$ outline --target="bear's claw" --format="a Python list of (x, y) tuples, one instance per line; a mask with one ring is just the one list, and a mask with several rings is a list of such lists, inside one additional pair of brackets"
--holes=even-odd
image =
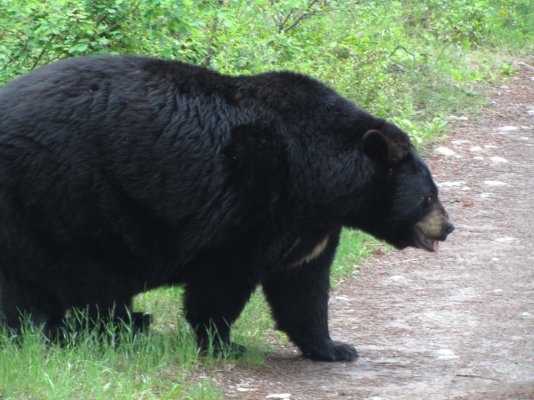
[(354, 347), (350, 345), (340, 342), (330, 341), (327, 346), (318, 351), (319, 350), (305, 352), (304, 356), (312, 360), (319, 361), (354, 361), (359, 357), (358, 353)]

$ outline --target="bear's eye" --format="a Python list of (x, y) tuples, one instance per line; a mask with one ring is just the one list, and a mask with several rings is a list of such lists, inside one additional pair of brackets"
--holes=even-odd
[(428, 195), (423, 197), (423, 201), (424, 205), (429, 206), (434, 202), (434, 196), (432, 195)]

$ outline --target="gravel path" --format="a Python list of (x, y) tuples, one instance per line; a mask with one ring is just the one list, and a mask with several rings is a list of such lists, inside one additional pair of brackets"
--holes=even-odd
[(534, 69), (523, 63), (516, 63), (522, 69), (506, 83), (489, 93), (491, 104), (477, 121), (459, 119), (447, 141), (434, 150), (428, 159), (441, 191), (441, 197), (457, 228), (438, 255), (412, 250), (377, 254), (365, 263), (358, 274), (344, 283), (342, 289), (333, 293), (331, 301), (331, 330), (333, 338), (356, 345), (361, 358), (353, 363), (316, 363), (299, 358), (292, 349), (278, 350), (276, 357), (269, 358), (266, 367), (237, 366), (226, 372), (218, 372), (215, 379), (224, 387), (227, 399), (351, 399), (394, 400), (433, 399), (534, 399)]

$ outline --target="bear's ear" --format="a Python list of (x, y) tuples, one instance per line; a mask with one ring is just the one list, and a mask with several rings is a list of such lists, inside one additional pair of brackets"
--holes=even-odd
[(363, 136), (363, 151), (368, 157), (382, 164), (393, 164), (405, 157), (406, 151), (402, 146), (396, 143), (378, 130), (368, 130)]

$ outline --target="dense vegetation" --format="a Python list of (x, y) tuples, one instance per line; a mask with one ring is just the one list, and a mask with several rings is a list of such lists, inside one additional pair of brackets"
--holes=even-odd
[[(446, 130), (446, 124), (452, 114), (476, 111), (482, 103), (479, 93), (486, 83), (514, 73), (512, 60), (533, 50), (533, 2), (525, 0), (165, 0), (0, 0), (0, 85), (40, 65), (62, 58), (90, 54), (139, 54), (176, 59), (206, 66), (229, 74), (244, 74), (283, 69), (303, 72), (320, 79), (369, 110), (393, 120), (406, 129), (419, 144), (434, 139)], [(150, 292), (137, 298), (136, 307), (155, 314), (156, 319), (153, 332), (145, 337), (133, 337), (126, 332), (120, 346), (96, 340), (91, 334), (73, 338), (65, 347), (46, 346), (31, 327), (19, 342), (7, 332), (0, 336), (0, 399), (134, 398), (139, 399), (163, 398), (206, 399), (220, 398), (217, 389), (199, 378), (201, 369), (208, 369), (218, 360), (198, 359), (191, 336), (179, 315), (178, 288)], [(234, 330), (238, 341), (249, 345), (253, 349), (244, 362), (261, 362), (260, 351), (266, 349), (268, 339), (286, 340), (268, 329), (272, 324), (260, 295), (255, 297)], [(346, 232), (336, 263), (336, 277), (349, 273), (358, 259), (368, 251), (358, 233)]]
[[(495, 47), (520, 48), (533, 43), (530, 28), (534, 23), (530, 0), (370, 0), (261, 0), (257, 1), (235, 0), (48, 0), (0, 0), (0, 85), (17, 76), (42, 64), (66, 57), (88, 54), (139, 54), (177, 59), (207, 66), (230, 74), (243, 74), (275, 69), (286, 69), (304, 72), (319, 78), (372, 111), (399, 120), (404, 127), (423, 137), (443, 128), (440, 118), (452, 109), (464, 106), (477, 83), (492, 78), (495, 71)], [(506, 61), (499, 62), (503, 69), (507, 71)]]

